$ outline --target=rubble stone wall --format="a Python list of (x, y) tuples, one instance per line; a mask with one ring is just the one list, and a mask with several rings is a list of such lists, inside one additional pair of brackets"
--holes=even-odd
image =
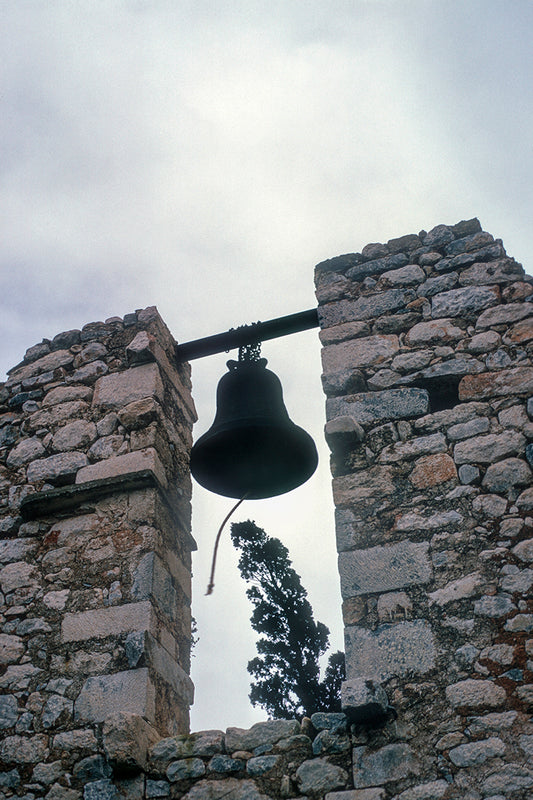
[(102, 747), (103, 724), (116, 713), (129, 714), (129, 737), (147, 746), (162, 736), (188, 732), (193, 689), (189, 674), (191, 631), (191, 559), (189, 454), (195, 413), (190, 394), (189, 366), (175, 364), (175, 342), (154, 307), (63, 333), (28, 350), (22, 363), (12, 369), (0, 392), (0, 795), (65, 800), (81, 797), (79, 787), (105, 768)]
[(390, 797), (413, 798), (533, 798), (533, 490), (532, 485), (533, 442), (533, 279), (475, 219), (364, 247), (361, 253), (337, 257), (316, 266), (327, 413), (326, 436), (332, 452), (333, 488), (345, 635), (347, 679), (343, 689), (344, 708), (355, 720), (361, 712), (381, 711), (391, 719), (380, 730), (362, 737), (353, 752), (354, 799)]

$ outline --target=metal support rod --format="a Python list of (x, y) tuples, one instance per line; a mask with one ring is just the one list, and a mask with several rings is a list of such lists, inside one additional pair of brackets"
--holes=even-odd
[(319, 323), (317, 308), (263, 322), (259, 322), (244, 326), (211, 336), (177, 345), (176, 350), (176, 358), (179, 363), (227, 351), (251, 344), (291, 334), (318, 327)]

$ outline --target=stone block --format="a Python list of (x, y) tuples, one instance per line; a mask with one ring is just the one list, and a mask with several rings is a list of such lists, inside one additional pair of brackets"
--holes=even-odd
[(441, 588), (429, 594), (430, 602), (442, 606), (454, 601), (472, 597), (480, 594), (484, 583), (483, 577), (479, 572), (475, 572), (468, 575), (450, 582)]
[(40, 440), (36, 437), (26, 439), (22, 440), (19, 444), (10, 451), (5, 464), (11, 469), (15, 469), (28, 463), (33, 460), (38, 459), (45, 454), (45, 449)]
[(80, 469), (84, 467), (88, 462), (87, 456), (83, 453), (74, 451), (61, 453), (34, 461), (28, 466), (27, 473), (27, 479), (29, 483), (35, 483), (41, 481), (46, 481), (56, 484), (62, 484), (74, 482), (74, 477)]
[(358, 724), (366, 724), (384, 720), (387, 716), (389, 705), (386, 692), (380, 685), (369, 679), (361, 678), (352, 678), (343, 682), (341, 689), (341, 706), (349, 721)]
[(0, 745), (0, 759), (8, 764), (36, 764), (45, 761), (49, 752), (48, 747), (48, 737), (43, 734), (35, 734), (30, 737), (15, 735), (6, 737)]
[(360, 393), (341, 398), (329, 398), (326, 403), (327, 418), (331, 419), (340, 416), (349, 415), (361, 424), (371, 423), (375, 424), (390, 420), (410, 418), (426, 414), (429, 408), (429, 396), (427, 390), (416, 388), (399, 388), (367, 393)]
[(71, 451), (80, 449), (84, 450), (96, 440), (97, 434), (96, 425), (92, 422), (84, 420), (76, 420), (60, 428), (56, 432), (53, 437), (52, 442), (53, 449), (57, 451)]
[(112, 767), (119, 771), (135, 771), (145, 769), (147, 765), (148, 752), (159, 739), (159, 734), (148, 722), (139, 715), (120, 711), (106, 719), (103, 726), (103, 745), (105, 754)]
[(409, 788), (399, 794), (395, 800), (438, 800), (444, 796), (448, 790), (449, 784), (444, 780), (437, 780)]
[(482, 329), (504, 324), (509, 324), (517, 322), (533, 314), (533, 304), (525, 302), (518, 302), (516, 303), (509, 303), (485, 310), (479, 317), (476, 324), (476, 329)]
[(353, 340), (362, 336), (369, 336), (371, 331), (368, 322), (355, 321), (342, 324), (319, 331), (319, 337), (321, 342), (324, 347), (328, 345), (335, 344), (349, 339)]
[(446, 687), (446, 698), (453, 708), (466, 708), (470, 709), (491, 708), (496, 708), (504, 704), (506, 699), (506, 692), (504, 688), (496, 684), (492, 680), (474, 679), (468, 679)]
[(339, 477), (333, 479), (333, 493), (335, 506), (348, 506), (364, 501), (380, 500), (385, 496), (393, 497), (397, 491), (393, 481), (394, 475), (391, 467), (381, 467), (377, 466), (365, 471)]
[(163, 385), (157, 363), (147, 363), (136, 367), (132, 367), (126, 371), (109, 374), (99, 378), (96, 383), (93, 398), (93, 407), (117, 410), (132, 402), (149, 397), (154, 397), (161, 400), (163, 396)]
[(103, 638), (133, 631), (150, 630), (153, 624), (152, 615), (152, 607), (150, 601), (146, 600), (141, 602), (71, 613), (66, 613), (63, 618), (61, 636), (63, 642), (74, 641), (86, 641), (93, 638)]
[(305, 794), (310, 793), (322, 795), (325, 793), (338, 788), (345, 787), (348, 781), (348, 774), (340, 767), (330, 763), (326, 759), (316, 758), (311, 760), (305, 761), (299, 766), (296, 772), (296, 778), (300, 791)]
[(409, 460), (424, 455), (428, 455), (438, 453), (443, 453), (447, 448), (445, 436), (441, 433), (435, 433), (405, 441), (396, 442), (385, 447), (381, 452), (379, 457), (380, 463), (393, 463), (405, 460)]
[(322, 306), (318, 310), (320, 325), (324, 328), (352, 321), (362, 321), (380, 316), (403, 307), (415, 297), (413, 290), (395, 289), (391, 290), (370, 296), (364, 296), (354, 300), (343, 300)]
[(526, 462), (521, 459), (515, 458), (508, 458), (489, 466), (482, 481), (482, 488), (491, 492), (498, 492), (505, 493), (518, 486), (526, 486), (530, 484), (532, 480), (532, 471)]
[(162, 463), (154, 448), (146, 448), (119, 456), (115, 456), (87, 466), (79, 470), (76, 476), (76, 483), (80, 484), (95, 480), (101, 480), (106, 478), (149, 470), (153, 473), (162, 486), (166, 487), (168, 483), (166, 473)]
[(423, 346), (443, 344), (450, 344), (464, 338), (465, 334), (463, 330), (451, 319), (440, 319), (436, 320), (430, 320), (421, 322), (413, 326), (406, 335), (406, 343), (410, 346)]
[(330, 345), (322, 349), (322, 364), (325, 372), (336, 372), (346, 369), (362, 368), (381, 363), (393, 357), (399, 351), (399, 343), (397, 335), (375, 335)]
[(474, 314), (498, 303), (500, 299), (500, 292), (498, 286), (470, 286), (438, 293), (432, 298), (432, 318), (439, 318), (462, 317)]
[(456, 464), (475, 463), (482, 463), (489, 464), (509, 456), (513, 456), (523, 452), (525, 448), (526, 439), (519, 431), (505, 431), (500, 434), (493, 434), (481, 435), (474, 438), (458, 442), (454, 448), (454, 460)]
[(409, 476), (410, 481), (417, 489), (423, 489), (438, 485), (448, 481), (457, 479), (457, 470), (453, 459), (445, 453), (439, 453), (431, 455), (423, 456), (416, 461), (415, 466)]
[(261, 746), (266, 745), (273, 745), (278, 741), (300, 733), (300, 724), (295, 720), (273, 720), (266, 722), (258, 722), (249, 729), (243, 729), (235, 727), (231, 727), (226, 730), (226, 748), (227, 752), (232, 753), (238, 750), (252, 751)]
[(139, 715), (150, 722), (155, 722), (155, 691), (149, 677), (147, 667), (100, 676), (91, 677), (86, 680), (75, 702), (74, 709), (75, 719), (91, 722), (103, 722), (116, 713)]
[(533, 393), (533, 367), (517, 367), (474, 375), (467, 375), (462, 378), (459, 384), (459, 397), (460, 401), (477, 400), (482, 400), (487, 398), (508, 395), (527, 395)]
[(366, 747), (355, 747), (353, 751), (353, 775), (354, 787), (359, 788), (386, 784), (391, 781), (399, 780), (413, 774), (417, 774), (420, 769), (420, 765), (412, 749), (408, 744), (400, 742), (399, 743), (389, 744), (373, 752)]
[(373, 592), (385, 592), (415, 584), (424, 584), (432, 578), (432, 569), (428, 554), (429, 544), (404, 541), (396, 544), (373, 547), (362, 550), (344, 552), (339, 557), (339, 568), (342, 598), (346, 598)]
[(410, 672), (423, 674), (434, 668), (436, 659), (436, 649), (433, 634), (429, 623), (421, 619), (392, 625), (382, 625), (373, 631), (360, 627), (350, 626), (345, 629), (346, 649), (346, 674), (348, 680), (358, 677), (367, 678), (381, 682), (392, 676), (400, 676)]

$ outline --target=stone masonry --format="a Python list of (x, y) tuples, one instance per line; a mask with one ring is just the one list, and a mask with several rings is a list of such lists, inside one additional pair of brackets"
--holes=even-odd
[(398, 796), (402, 798), (466, 798), (473, 800), (533, 797), (533, 490), (532, 486), (533, 444), (533, 281), (476, 219), (396, 239), (318, 264), (316, 274), (327, 412), (326, 437), (332, 451), (333, 488), (345, 635), (347, 679), (343, 689), (343, 708), (356, 723), (380, 710), (390, 722), (361, 738), (353, 753), (353, 800)]
[(187, 365), (175, 365), (173, 340), (154, 308), (64, 333), (31, 348), (0, 389), (0, 800), (143, 800), (153, 798), (197, 800), (533, 800), (533, 397), (533, 281), (475, 219), (388, 241), (316, 266), (327, 413), (326, 438), (330, 446), (347, 660), (342, 713), (320, 713), (301, 720), (273, 720), (242, 729), (188, 732), (190, 620), (190, 488), (188, 458), (194, 413)]
[(195, 413), (190, 394), (189, 366), (175, 364), (175, 343), (154, 307), (63, 333), (29, 349), (0, 391), (0, 796), (63, 798), (82, 797), (74, 787), (84, 783), (82, 764), (102, 763), (102, 725), (119, 712), (121, 734), (147, 746), (162, 736), (188, 732), (193, 689), (189, 674), (191, 631), (191, 589), (190, 478), (187, 464)]

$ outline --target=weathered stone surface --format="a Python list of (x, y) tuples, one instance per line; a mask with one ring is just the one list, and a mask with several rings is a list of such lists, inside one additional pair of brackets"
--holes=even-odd
[(232, 778), (226, 778), (222, 780), (202, 780), (197, 783), (183, 796), (182, 800), (230, 800), (270, 800), (268, 796), (262, 793), (257, 787), (253, 780)]
[(475, 263), (470, 267), (462, 271), (459, 280), (462, 285), (474, 285), (498, 283), (504, 284), (517, 279), (517, 277), (523, 274), (523, 268), (513, 259), (506, 258), (492, 261)]
[(103, 743), (105, 755), (112, 766), (119, 771), (141, 770), (147, 767), (148, 752), (155, 744), (159, 737), (156, 730), (145, 720), (141, 716), (121, 711), (113, 715), (109, 715), (106, 719), (103, 726)]
[(447, 453), (439, 453), (432, 455), (423, 456), (417, 460), (414, 468), (410, 474), (409, 479), (416, 488), (422, 489), (441, 484), (448, 481), (457, 479), (457, 470), (453, 460)]
[(505, 431), (500, 434), (489, 434), (457, 443), (454, 448), (454, 459), (456, 464), (471, 463), (491, 463), (497, 460), (516, 455), (524, 451), (526, 439), (519, 431)]
[(300, 724), (295, 720), (270, 720), (272, 721), (256, 723), (249, 729), (244, 729), (233, 727), (228, 728), (226, 732), (226, 750), (231, 753), (240, 750), (252, 751), (261, 746), (267, 744), (272, 745), (281, 739), (300, 733)]
[(63, 723), (67, 723), (72, 719), (73, 702), (65, 697), (58, 694), (52, 694), (48, 699), (43, 709), (41, 720), (44, 728), (49, 729)]
[[(249, 775), (254, 776), (260, 776), (265, 774), (270, 771), (276, 766), (280, 759), (279, 755), (266, 755), (262, 756), (254, 757), (248, 760), (246, 764), (246, 770)], [(237, 760), (238, 768), (242, 768), (243, 764)]]
[(513, 633), (522, 632), (533, 632), (533, 614), (518, 614), (506, 621), (504, 628), (505, 630)]
[(459, 400), (478, 400), (497, 396), (527, 394), (533, 392), (533, 367), (516, 367), (496, 372), (482, 373), (478, 375), (466, 376), (462, 379), (459, 385)]
[(343, 300), (323, 306), (318, 309), (320, 324), (324, 328), (356, 320), (367, 320), (401, 308), (413, 299), (414, 295), (413, 290), (395, 289), (370, 296), (364, 296), (354, 301)]
[(516, 345), (528, 342), (533, 338), (533, 321), (530, 317), (521, 321), (512, 326), (504, 335), (503, 340), (505, 344), (509, 344)]
[(141, 668), (107, 675), (91, 677), (86, 680), (74, 705), (75, 719), (93, 722), (103, 722), (110, 716), (118, 713), (133, 714), (143, 717), (149, 721), (154, 721), (155, 713), (154, 703), (155, 697), (154, 688), (149, 678), (147, 668)]
[(34, 591), (39, 587), (38, 574), (36, 568), (32, 565), (22, 561), (10, 563), (0, 570), (0, 586), (4, 594), (23, 588), (27, 588)]
[(302, 793), (323, 794), (332, 790), (345, 786), (348, 780), (348, 774), (340, 767), (330, 763), (325, 759), (316, 758), (312, 760), (304, 761), (298, 768), (296, 772), (296, 778), (299, 788)]
[(0, 698), (0, 729), (6, 729), (14, 726), (19, 716), (19, 711), (17, 699), (14, 695), (2, 695)]
[(3, 564), (22, 561), (26, 559), (34, 553), (38, 546), (38, 542), (36, 538), (29, 537), (22, 539), (14, 539), (0, 540), (0, 563)]
[(464, 337), (464, 331), (451, 319), (437, 319), (418, 323), (412, 327), (406, 336), (406, 342), (411, 346), (426, 346), (430, 345), (455, 342)]
[(401, 388), (376, 392), (351, 395), (343, 398), (328, 398), (326, 405), (328, 419), (345, 415), (351, 416), (361, 424), (382, 422), (389, 419), (400, 419), (409, 418), (427, 413), (429, 405), (429, 397), (426, 390), (415, 388)]
[(525, 562), (533, 562), (533, 539), (527, 539), (518, 543), (512, 550), (513, 554), (517, 556), (521, 560)]
[(35, 734), (30, 738), (18, 735), (7, 736), (0, 745), (0, 759), (9, 764), (35, 764), (45, 760), (49, 751), (47, 745), (48, 737), (43, 734)]
[(533, 771), (526, 765), (512, 763), (503, 766), (499, 766), (495, 772), (484, 779), (480, 787), (486, 797), (492, 797), (498, 793), (503, 797), (507, 797), (508, 793), (518, 791), (533, 786)]
[(450, 426), (446, 433), (448, 440), (454, 442), (467, 438), (474, 437), (489, 431), (490, 427), (490, 423), (488, 417), (476, 417), (468, 421)]
[(50, 371), (67, 366), (73, 362), (74, 355), (67, 350), (57, 350), (57, 351), (49, 353), (31, 363), (9, 371), (9, 377), (8, 384), (14, 384), (40, 373)]
[(394, 463), (399, 461), (408, 460), (424, 455), (444, 452), (447, 449), (445, 436), (441, 433), (435, 433), (427, 436), (419, 437), (403, 442), (396, 442), (383, 448), (378, 459), (382, 463)]
[(100, 378), (96, 384), (93, 397), (93, 406), (111, 409), (119, 409), (132, 402), (149, 397), (156, 397), (161, 400), (163, 395), (163, 386), (158, 366), (153, 362), (128, 369), (124, 372), (108, 374)]
[(88, 463), (87, 456), (83, 453), (74, 451), (54, 455), (34, 461), (28, 466), (27, 473), (27, 478), (28, 482), (32, 483), (43, 481), (60, 484), (72, 482), (76, 473)]
[(515, 573), (506, 575), (501, 581), (501, 587), (503, 591), (511, 593), (518, 592), (527, 595), (533, 586), (533, 570), (529, 569), (525, 569)]
[(19, 444), (10, 451), (5, 464), (11, 469), (15, 469), (32, 461), (40, 458), (45, 454), (45, 450), (40, 439), (35, 437), (22, 440)]
[(353, 751), (353, 779), (355, 788), (371, 786), (382, 785), (390, 781), (399, 780), (419, 771), (420, 765), (413, 751), (409, 745), (404, 743), (396, 743), (386, 745), (373, 752), (366, 747), (355, 747)]
[(99, 480), (119, 475), (124, 475), (145, 470), (153, 472), (161, 485), (167, 487), (167, 481), (165, 469), (155, 449), (150, 446), (142, 450), (139, 450), (119, 456), (112, 457), (84, 467), (76, 474), (76, 483), (80, 484), (94, 480)]
[(206, 769), (202, 760), (198, 758), (187, 758), (171, 763), (166, 772), (167, 779), (172, 782), (194, 779), (200, 777), (205, 774)]
[(322, 350), (322, 360), (324, 372), (336, 372), (346, 368), (352, 369), (365, 367), (380, 363), (393, 357), (399, 350), (398, 336), (393, 335), (376, 335), (329, 345)]
[(430, 278), (420, 285), (417, 291), (417, 295), (429, 298), (441, 292), (444, 292), (453, 288), (456, 286), (458, 279), (458, 272), (451, 272), (446, 274)]
[(383, 719), (386, 715), (388, 707), (388, 699), (385, 690), (372, 680), (364, 678), (351, 678), (343, 683), (341, 689), (341, 706), (349, 720), (358, 724), (365, 723), (379, 719)]
[(408, 512), (399, 516), (396, 520), (396, 529), (400, 531), (431, 530), (450, 526), (457, 527), (464, 519), (463, 515), (456, 511), (445, 511), (436, 513), (426, 517), (416, 512)]
[(529, 511), (533, 509), (533, 487), (532, 487), (523, 491), (516, 500), (516, 506), (520, 509), (525, 511)]
[(498, 756), (502, 756), (505, 752), (505, 743), (500, 739), (495, 737), (491, 737), (485, 740), (467, 743), (459, 746), (450, 750), (449, 757), (454, 764), (459, 767), (466, 767), (484, 763), (488, 759)]
[(494, 494), (489, 494), (485, 495), (480, 495), (474, 498), (472, 505), (473, 511), (487, 517), (500, 517), (507, 511), (507, 500)]
[(510, 303), (485, 310), (477, 319), (476, 327), (481, 329), (503, 324), (507, 324), (517, 322), (533, 314), (533, 303)]
[(92, 397), (92, 390), (90, 387), (69, 385), (67, 386), (58, 386), (50, 390), (45, 396), (42, 402), (42, 408), (65, 403), (71, 401), (90, 401)]
[(436, 780), (409, 788), (399, 794), (394, 800), (438, 800), (444, 796), (447, 791), (449, 784), (444, 780)]
[(368, 549), (345, 552), (339, 557), (339, 570), (341, 582), (341, 595), (345, 598), (363, 594), (400, 588), (413, 584), (423, 584), (430, 580), (432, 575), (431, 563), (428, 557), (428, 543), (416, 543), (405, 541), (397, 544), (367, 548)]
[(149, 630), (152, 623), (152, 607), (150, 601), (146, 600), (136, 603), (131, 603), (122, 605), (65, 614), (62, 623), (61, 635), (63, 642), (74, 641), (83, 641), (95, 638), (102, 638), (131, 631)]
[(493, 492), (507, 492), (517, 486), (525, 486), (531, 483), (532, 477), (532, 473), (530, 468), (526, 462), (521, 459), (515, 458), (509, 458), (498, 462), (489, 466), (482, 482), (483, 489)]
[(95, 440), (97, 435), (96, 426), (93, 422), (82, 420), (77, 420), (68, 424), (57, 430), (52, 439), (52, 446), (57, 451), (61, 451), (82, 450), (86, 448)]
[(454, 708), (496, 708), (502, 705), (506, 699), (506, 693), (504, 688), (489, 680), (482, 680), (468, 679), (451, 685), (446, 688), (446, 698)]
[(383, 681), (393, 675), (403, 675), (411, 671), (420, 674), (427, 672), (435, 666), (436, 650), (431, 627), (427, 622), (420, 620), (405, 622), (390, 626), (380, 626), (374, 631), (350, 626), (345, 629), (347, 674), (350, 677), (360, 677)]
[(420, 283), (425, 280), (425, 273), (418, 265), (410, 264), (399, 268), (387, 271), (381, 274), (380, 284), (397, 287), (402, 286), (412, 286)]
[(157, 418), (157, 404), (153, 398), (149, 397), (130, 403), (123, 408), (118, 412), (118, 416), (120, 423), (129, 430), (137, 429), (145, 427)]
[(479, 595), (484, 584), (483, 576), (478, 572), (474, 572), (464, 577), (451, 581), (441, 588), (429, 594), (430, 602), (435, 603), (442, 606), (454, 601), (474, 596)]
[(386, 496), (394, 495), (395, 491), (392, 468), (378, 466), (364, 472), (354, 473), (333, 479), (333, 493), (336, 506), (347, 506), (363, 500), (374, 500)]
[(505, 594), (499, 594), (497, 595), (488, 595), (483, 597), (474, 603), (474, 613), (480, 616), (484, 616), (493, 618), (497, 618), (508, 615), (516, 608), (510, 596)]
[(453, 289), (445, 292), (441, 292), (433, 297), (432, 302), (432, 317), (435, 318), (464, 316), (468, 316), (494, 305), (499, 302), (499, 291), (498, 287), (492, 286), (473, 286), (463, 288)]

